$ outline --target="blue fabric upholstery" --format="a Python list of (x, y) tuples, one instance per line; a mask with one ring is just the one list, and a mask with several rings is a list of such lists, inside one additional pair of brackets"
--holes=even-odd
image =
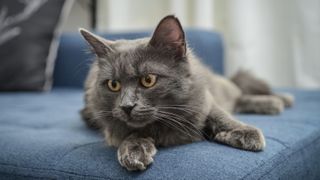
[[(155, 162), (145, 172), (128, 172), (118, 164), (116, 156), (116, 150), (105, 145), (102, 135), (87, 128), (82, 121), (78, 112), (83, 106), (83, 93), (81, 88), (90, 63), (90, 55), (83, 53), (87, 46), (78, 34), (65, 34), (62, 38), (57, 63), (56, 63), (54, 88), (52, 92), (42, 93), (30, 92), (0, 93), (0, 179), (34, 179), (38, 178), (51, 179), (186, 179), (307, 179), (319, 179), (320, 173), (320, 91), (290, 90), (295, 94), (297, 101), (295, 106), (278, 116), (244, 115), (238, 115), (239, 119), (262, 129), (266, 136), (267, 146), (265, 150), (257, 153), (240, 150), (212, 142), (202, 142), (180, 146), (160, 149), (155, 158)], [(198, 55), (211, 67), (223, 74), (223, 47), (221, 38), (217, 33), (197, 30), (187, 30), (187, 36), (190, 44)], [(144, 37), (149, 33), (130, 33), (128, 34), (102, 34), (110, 39)]]
[[(92, 56), (85, 51), (89, 48), (82, 37), (77, 33), (67, 33), (62, 36), (60, 47), (58, 51), (58, 55), (54, 75), (54, 86), (73, 87), (83, 87), (83, 82), (87, 74), (90, 65), (92, 61)], [(214, 32), (192, 29), (186, 30), (186, 36), (190, 46), (194, 51), (202, 60), (218, 73), (223, 74), (223, 45), (222, 40), (220, 35)], [(151, 33), (147, 32), (141, 32), (137, 33), (113, 34), (107, 34), (102, 33), (98, 34), (111, 40), (120, 39), (133, 39), (150, 36)]]
[(257, 153), (240, 150), (212, 142), (202, 142), (180, 146), (160, 149), (152, 166), (144, 172), (128, 172), (119, 165), (116, 158), (116, 150), (105, 145), (102, 135), (86, 128), (78, 113), (83, 104), (82, 99), (82, 89), (55, 89), (50, 93), (0, 93), (0, 178), (16, 179), (39, 178), (65, 179), (69, 178), (108, 179), (128, 179), (132, 178), (151, 179), (271, 179), (317, 179), (320, 175), (320, 91), (292, 91), (297, 99), (296, 105), (279, 116), (239, 115), (238, 117), (245, 122), (257, 126), (263, 130), (266, 136), (267, 146), (265, 150)]

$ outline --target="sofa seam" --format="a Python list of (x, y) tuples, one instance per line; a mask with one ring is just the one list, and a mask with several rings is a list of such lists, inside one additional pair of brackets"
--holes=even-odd
[(266, 136), (266, 138), (274, 141), (277, 142), (286, 148), (291, 148), (287, 145), (286, 144), (286, 143), (276, 138), (270, 136)]
[[(80, 174), (73, 172), (60, 170), (56, 168), (58, 164), (62, 161), (62, 159), (75, 150), (79, 148), (94, 144), (102, 143), (104, 141), (96, 141), (98, 142), (93, 142), (77, 146), (73, 148), (69, 151), (65, 153), (62, 157), (53, 164), (53, 168), (44, 168), (32, 167), (28, 167), (18, 166), (11, 164), (0, 163), (0, 165), (4, 166), (11, 167), (19, 169), (19, 168), (26, 169), (38, 170), (47, 171), (52, 171), (62, 173), (68, 175), (72, 175), (79, 176), (84, 178), (88, 177), (100, 179), (115, 179), (117, 178), (105, 177), (98, 176), (92, 175), (86, 175)], [(32, 176), (28, 175), (28, 176), (36, 178), (52, 178), (50, 177), (42, 177)], [(24, 176), (26, 175), (18, 174), (14, 174), (12, 175)], [(10, 174), (12, 173), (3, 172), (3, 171), (0, 173)]]
[(78, 149), (78, 148), (85, 147), (89, 145), (97, 144), (102, 143), (104, 142), (102, 141), (95, 141), (97, 142), (92, 142), (76, 146), (77, 147), (73, 147), (73, 148), (62, 155), (61, 158), (60, 158), (53, 163), (53, 167), (55, 167), (68, 155), (72, 152)]
[(27, 175), (15, 174), (4, 172), (0, 172), (0, 178), (2, 174), (3, 175), (9, 175), (15, 177), (24, 177), (38, 179), (50, 179), (54, 180), (56, 178), (46, 177), (38, 177), (40, 176), (36, 177), (38, 176)]
[[(305, 146), (296, 150), (291, 153), (287, 155), (284, 155), (284, 152), (289, 149), (292, 149), (288, 147), (287, 147), (281, 151), (281, 154), (285, 159), (286, 160), (294, 154), (302, 150), (303, 150), (313, 144), (313, 142), (318, 141), (320, 138), (320, 136), (317, 136), (317, 137)], [(265, 161), (263, 164), (257, 167), (252, 171), (248, 173), (244, 176), (241, 178), (239, 179), (243, 179), (242, 180), (246, 178), (255, 172), (266, 164)], [(268, 172), (267, 172), (263, 174), (258, 178), (256, 179), (261, 179), (263, 177), (267, 174), (271, 172), (281, 164), (284, 164), (282, 163), (278, 163), (277, 165), (272, 168), (269, 169)], [(271, 161), (270, 160), (275, 158), (275, 156), (274, 156), (266, 161), (267, 162)]]
[[(284, 162), (286, 161), (295, 154), (302, 151), (312, 145), (313, 145), (313, 143), (319, 140), (320, 140), (320, 136), (317, 137), (317, 138), (312, 141), (307, 145), (302, 148), (299, 149), (291, 153), (287, 156), (286, 156), (284, 161), (281, 162)], [(275, 169), (282, 164), (284, 163), (280, 163), (278, 164), (273, 168), (272, 168), (267, 172), (260, 176), (258, 179), (261, 179), (262, 178), (271, 172)]]
[[(64, 171), (55, 169), (45, 168), (29, 167), (17, 166), (12, 164), (8, 164), (0, 163), (1, 166), (5, 166), (18, 169), (34, 170), (47, 171), (52, 171), (66, 174), (79, 176), (82, 177), (91, 177), (95, 178), (104, 179), (103, 177), (90, 175), (84, 175), (72, 172)], [(14, 175), (25, 176), (22, 174), (12, 174)], [(12, 173), (8, 173), (3, 171), (2, 172), (0, 171), (2, 173), (10, 174)], [(32, 176), (31, 174), (31, 177), (36, 177), (43, 178), (38, 176)], [(50, 177), (43, 177), (44, 178), (52, 178)]]
[[(88, 178), (105, 179), (112, 179), (116, 180), (116, 178), (104, 177), (92, 175), (86, 175), (80, 174), (73, 172), (60, 170), (56, 169), (44, 168), (26, 167), (13, 165), (12, 164), (8, 164), (0, 163), (1, 166), (13, 167), (14, 168), (19, 169), (34, 170), (49, 171), (61, 173), (70, 176), (76, 176), (84, 178)], [(53, 178), (48, 176), (46, 177), (34, 176), (30, 175), (16, 174), (9, 173), (2, 171), (0, 171), (0, 173), (6, 174), (10, 175), (10, 174), (14, 175), (23, 176), (28, 176), (38, 178)], [(55, 176), (59, 176), (60, 175), (54, 174)], [(52, 179), (56, 179), (58, 178), (54, 178)]]

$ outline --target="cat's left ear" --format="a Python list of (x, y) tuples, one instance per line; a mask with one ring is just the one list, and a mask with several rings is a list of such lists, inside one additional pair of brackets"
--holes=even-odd
[(171, 15), (165, 17), (161, 20), (153, 34), (153, 35), (149, 43), (152, 46), (156, 48), (164, 48), (168, 50), (169, 51), (173, 52), (176, 57), (184, 57), (186, 54), (186, 46), (185, 35), (181, 25), (179, 21), (175, 16)]
[(104, 57), (108, 54), (114, 51), (111, 47), (111, 44), (114, 42), (105, 39), (88, 31), (88, 30), (81, 28), (79, 30), (80, 33), (92, 48), (92, 49), (98, 57)]

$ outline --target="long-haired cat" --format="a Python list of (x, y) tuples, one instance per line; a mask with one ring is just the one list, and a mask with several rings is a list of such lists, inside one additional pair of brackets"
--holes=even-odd
[(280, 113), (284, 107), (292, 104), (291, 98), (284, 96), (274, 95), (266, 84), (247, 73), (241, 72), (231, 80), (215, 74), (203, 65), (187, 46), (183, 29), (178, 19), (171, 15), (162, 19), (156, 28), (151, 38), (110, 41), (84, 30), (80, 29), (81, 34), (91, 47), (97, 57), (92, 65), (85, 84), (85, 107), (82, 111), (83, 118), (89, 126), (103, 131), (106, 142), (110, 145), (118, 148), (117, 152), (119, 163), (128, 170), (144, 170), (152, 162), (158, 146), (171, 146), (201, 141), (206, 139), (223, 143), (238, 148), (253, 151), (260, 151), (266, 146), (263, 134), (259, 129), (236, 120), (230, 113), (235, 111), (270, 114)]

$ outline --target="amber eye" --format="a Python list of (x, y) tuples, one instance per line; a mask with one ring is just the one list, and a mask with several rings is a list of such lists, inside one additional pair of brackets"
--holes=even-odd
[(119, 81), (113, 80), (109, 80), (107, 81), (108, 87), (111, 91), (112, 91), (116, 92), (120, 90), (121, 89), (121, 85)]
[(156, 75), (150, 74), (147, 75), (141, 78), (141, 83), (144, 87), (149, 88), (155, 85), (157, 79)]

